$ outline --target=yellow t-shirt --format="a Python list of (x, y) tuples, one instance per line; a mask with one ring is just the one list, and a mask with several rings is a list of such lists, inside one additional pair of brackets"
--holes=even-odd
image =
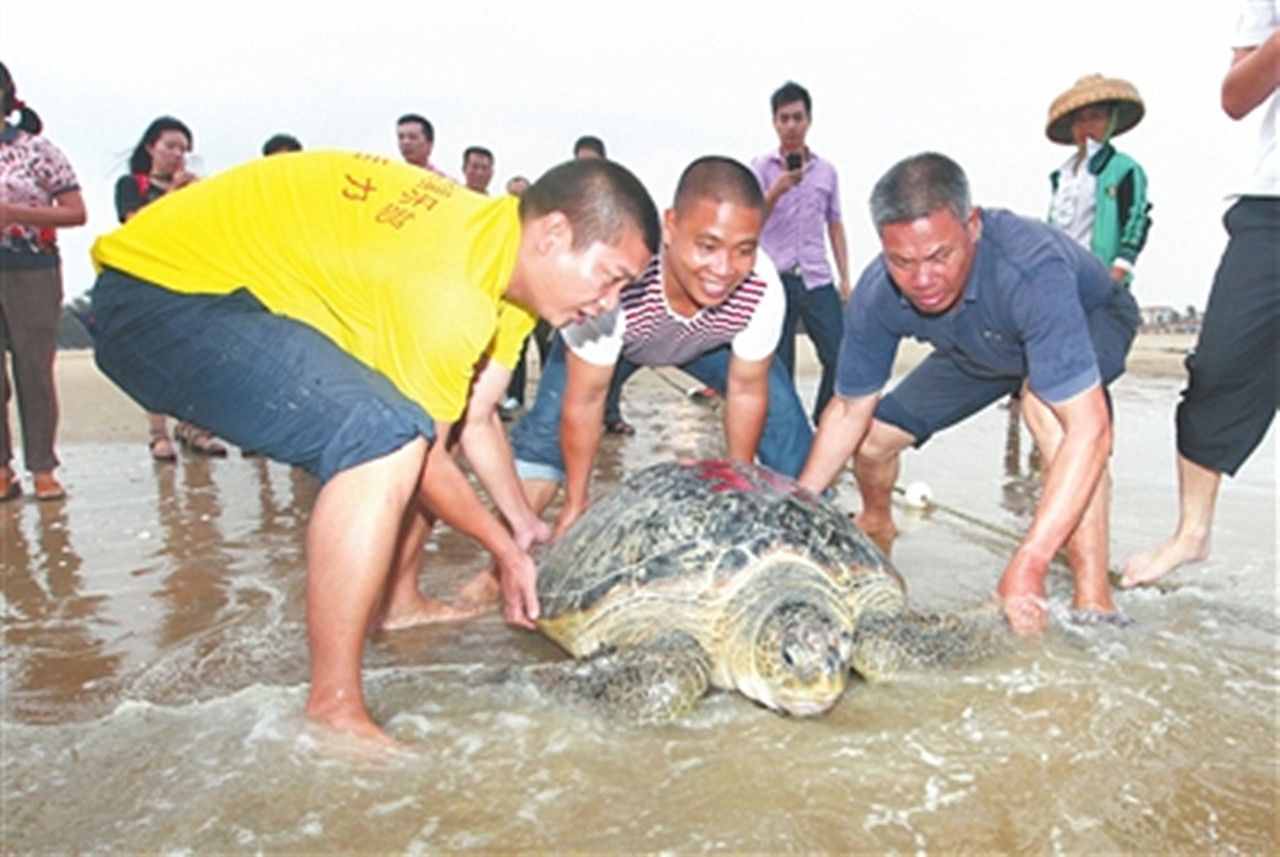
[(477, 361), (486, 355), (509, 368), (515, 365), (523, 341), (536, 322), (534, 314), (502, 297), (515, 264), (520, 234), (517, 199), (510, 196), (491, 199), (417, 167), (367, 154), (317, 151), (264, 157), (168, 194), (140, 210), (127, 224), (97, 240), (90, 251), (96, 268), (112, 268), (181, 293), (226, 294), (245, 287), (271, 311), (301, 321), (322, 332), (347, 353), (381, 373), (436, 420), (455, 422), (464, 410)]

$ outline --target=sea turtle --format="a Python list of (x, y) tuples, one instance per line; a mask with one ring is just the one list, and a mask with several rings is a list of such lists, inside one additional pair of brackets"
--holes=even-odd
[(535, 681), (554, 697), (590, 703), (634, 723), (670, 721), (691, 709), (710, 687), (734, 690), (776, 711), (799, 716), (823, 714), (842, 696), (852, 667), (866, 680), (886, 680), (904, 666), (968, 661), (989, 651), (997, 630), (991, 620), (921, 615), (908, 610), (904, 582), (886, 558), (847, 516), (792, 481), (764, 468), (720, 460), (691, 463), (661, 463), (630, 474), (611, 495), (594, 504), (538, 561), (539, 629), (579, 660), (547, 665), (535, 670)]

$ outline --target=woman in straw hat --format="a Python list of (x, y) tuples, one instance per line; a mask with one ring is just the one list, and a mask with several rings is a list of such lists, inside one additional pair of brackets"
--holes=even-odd
[(1120, 79), (1091, 75), (1080, 78), (1073, 86), (1052, 101), (1045, 133), (1051, 141), (1075, 146), (1075, 151), (1050, 177), (1053, 192), (1048, 220), (1068, 233), (1110, 267), (1115, 281), (1129, 284), (1137, 257), (1145, 243), (1150, 224), (1146, 174), (1134, 159), (1116, 149), (1110, 140), (1136, 126), (1144, 114), (1144, 105), (1134, 85)]

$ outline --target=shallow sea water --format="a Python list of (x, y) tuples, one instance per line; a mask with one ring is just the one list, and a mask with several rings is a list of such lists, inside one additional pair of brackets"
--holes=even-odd
[[(407, 749), (390, 757), (316, 733), (300, 718), (307, 682), (301, 533), (316, 485), (279, 464), (237, 457), (154, 466), (138, 445), (70, 444), (62, 453), (70, 498), (62, 504), (13, 503), (0, 506), (4, 626), (0, 752), (0, 850), (21, 853), (427, 853), (449, 850), (924, 853), (1276, 853), (1280, 788), (1280, 611), (1277, 607), (1276, 454), (1274, 432), (1220, 498), (1213, 558), (1172, 575), (1166, 588), (1118, 594), (1131, 627), (1076, 626), (1065, 621), (1070, 582), (1062, 571), (1053, 580), (1054, 625), (1048, 635), (984, 664), (876, 685), (855, 684), (831, 714), (811, 721), (782, 718), (727, 693), (710, 696), (688, 720), (660, 728), (632, 729), (549, 704), (503, 669), (563, 657), (551, 643), (487, 616), (463, 625), (413, 629), (377, 637), (366, 651), (366, 683), (373, 714)], [(917, 605), (927, 609), (964, 608), (987, 598), (1037, 497), (1026, 429), (1008, 433), (1008, 412), (994, 407), (904, 457), (903, 483), (926, 480), (940, 506), (929, 513), (901, 510), (894, 559)], [(1113, 564), (1164, 536), (1175, 523), (1172, 414), (1179, 384), (1126, 378), (1116, 386), (1117, 448), (1114, 458)], [(720, 455), (719, 413), (679, 395), (692, 381), (669, 371), (639, 373), (623, 404), (639, 434), (606, 442), (597, 490), (658, 459)], [(429, 543), (422, 577), (429, 592), (447, 594), (485, 563), (477, 547), (445, 530)], [(837, 502), (853, 510), (855, 492), (845, 480)]]

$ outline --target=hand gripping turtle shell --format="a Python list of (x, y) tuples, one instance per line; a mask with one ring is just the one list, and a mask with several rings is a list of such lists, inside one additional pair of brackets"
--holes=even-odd
[(990, 651), (996, 632), (994, 622), (916, 614), (907, 609), (904, 581), (872, 542), (841, 512), (788, 479), (763, 468), (726, 461), (657, 464), (628, 476), (613, 494), (594, 504), (539, 560), (540, 630), (579, 660), (536, 668), (534, 681), (555, 698), (586, 703), (630, 722), (648, 723), (672, 720), (689, 711), (710, 688), (734, 690), (775, 711), (798, 716), (820, 715), (836, 703), (847, 685), (851, 668), (870, 681), (888, 679), (902, 668), (972, 661)]

